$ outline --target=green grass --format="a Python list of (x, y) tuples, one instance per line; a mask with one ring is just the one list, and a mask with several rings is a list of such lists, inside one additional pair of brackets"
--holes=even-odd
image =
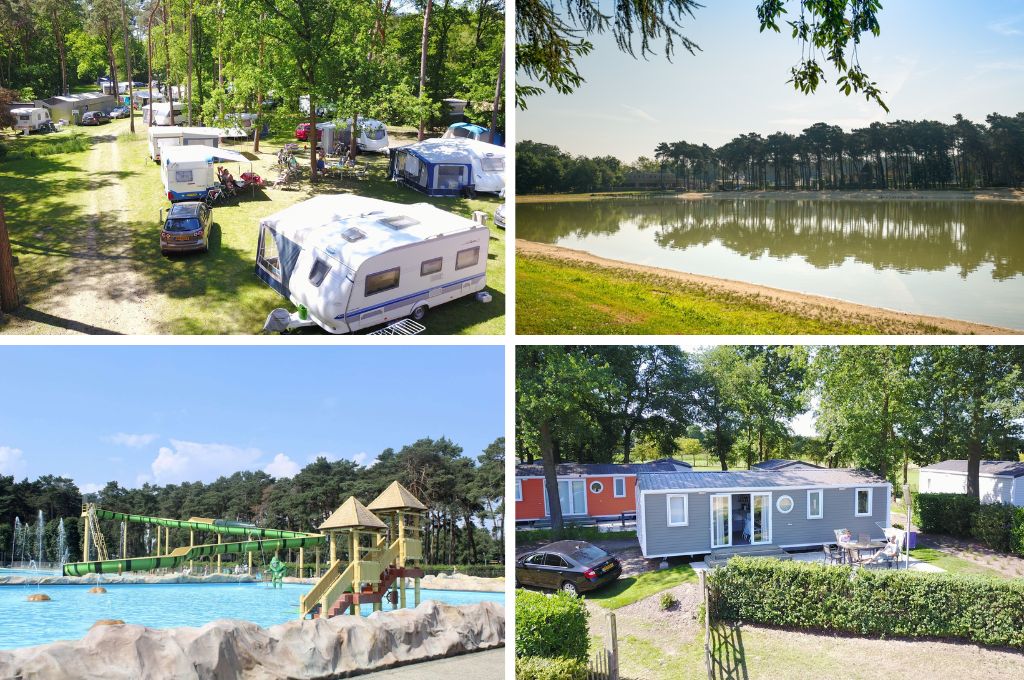
[[(493, 213), (500, 200), (492, 197), (471, 200), (430, 198), (386, 180), (386, 159), (373, 153), (359, 157), (370, 166), (369, 179), (323, 180), (314, 186), (304, 181), (290, 190), (268, 190), (262, 195), (214, 208), (214, 226), (209, 253), (168, 257), (160, 255), (158, 238), (161, 209), (167, 208), (157, 165), (150, 160), (144, 126), (136, 119), (137, 135), (129, 135), (127, 119), (101, 126), (30, 138), (33, 145), (77, 144), (79, 136), (87, 141), (88, 149), (0, 162), (0, 200), (4, 201), (14, 252), (20, 261), (15, 273), (31, 314), (31, 323), (8, 324), (0, 331), (16, 326), (18, 333), (53, 333), (71, 327), (73, 322), (44, 313), (56, 296), (55, 287), (68, 278), (71, 267), (85, 263), (98, 267), (130, 267), (143, 275), (146, 294), (154, 301), (148, 317), (159, 334), (249, 334), (259, 332), (268, 313), (276, 307), (291, 307), (290, 303), (254, 276), (257, 224), (261, 218), (317, 194), (348, 192), (402, 203), (427, 202), (469, 218), (475, 209)], [(429, 334), (502, 334), (505, 327), (505, 232), (492, 226), (487, 287), (494, 300), (486, 305), (469, 296), (430, 311), (425, 322)], [(104, 192), (104, 222), (97, 238), (101, 257), (89, 256), (83, 243), (84, 224), (90, 219), (90, 192)], [(91, 173), (86, 170), (92, 147), (98, 144), (117, 144), (122, 166)], [(272, 168), (278, 146), (261, 142), (261, 152), (252, 166), (263, 178), (273, 179), (278, 173)], [(128, 205), (110, 204), (115, 183), (121, 185), (129, 198)], [(304, 329), (302, 333), (321, 334), (320, 329)], [(251, 141), (237, 150), (251, 152)], [(13, 152), (21, 140), (9, 143)]]
[[(569, 539), (589, 541), (623, 539), (636, 539), (636, 530), (602, 532), (595, 527), (565, 527), (562, 532), (561, 539)], [(531, 529), (529, 530), (518, 530), (515, 535), (517, 544), (521, 544), (551, 540), (555, 538), (553, 530), (549, 529)]]
[(977, 564), (968, 560), (954, 556), (936, 549), (928, 548), (917, 548), (910, 551), (911, 556), (921, 561), (941, 568), (949, 573), (965, 575), (975, 575), (1005, 578), (1000, 572)]
[(840, 317), (822, 318), (779, 310), (756, 298), (709, 290), (696, 284), (687, 284), (648, 274), (636, 273), (623, 269), (578, 263), (519, 252), (516, 261), (517, 310), (516, 329), (519, 334), (856, 334), (891, 332), (892, 328), (845, 320)]
[(620, 578), (612, 584), (591, 593), (586, 593), (587, 598), (609, 609), (617, 609), (681, 584), (697, 581), (698, 576), (687, 563), (666, 569)]
[(0, 163), (10, 164), (29, 159), (62, 154), (67, 154), (86, 151), (92, 147), (91, 137), (79, 131), (70, 130), (55, 134), (9, 137), (5, 140), (0, 141), (8, 147), (6, 158), (2, 159)]

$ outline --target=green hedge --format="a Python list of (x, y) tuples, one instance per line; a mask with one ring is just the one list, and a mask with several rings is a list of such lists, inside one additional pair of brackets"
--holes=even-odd
[(942, 493), (919, 493), (914, 497), (915, 515), (915, 522), (924, 533), (946, 534), (961, 538), (971, 538), (971, 516), (981, 507), (978, 499), (964, 494)]
[(859, 569), (855, 573), (849, 568), (797, 562), (782, 562), (768, 558), (737, 558), (721, 568), (708, 572), (714, 600), (712, 615), (718, 619), (886, 637), (891, 636), (957, 639), (990, 645), (1024, 648), (1024, 581), (902, 571)]
[(971, 521), (971, 530), (972, 536), (991, 549), (1005, 553), (1010, 553), (1013, 546), (1013, 529), (1019, 515), (1015, 506), (1001, 503), (983, 504), (979, 509), (972, 514)]
[(577, 659), (562, 658), (524, 657), (517, 657), (515, 663), (515, 680), (587, 680), (587, 662)]
[(550, 595), (521, 589), (516, 591), (515, 609), (516, 615), (516, 657), (537, 657), (554, 658), (561, 657), (586, 661), (589, 643), (588, 622), (588, 612), (582, 598), (560, 591)]

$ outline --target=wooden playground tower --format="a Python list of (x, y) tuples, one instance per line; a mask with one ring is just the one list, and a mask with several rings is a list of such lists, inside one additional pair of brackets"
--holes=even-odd
[[(374, 611), (381, 611), (385, 598), (403, 609), (406, 605), (406, 578), (414, 579), (414, 606), (420, 603), (420, 581), (424, 571), (418, 566), (422, 560), (422, 518), (427, 508), (396, 480), (367, 507), (351, 496), (318, 528), (329, 536), (330, 564), (325, 574), (300, 601), (300, 618), (330, 617), (345, 613), (358, 614), (361, 603), (372, 603)], [(339, 547), (349, 555), (347, 560), (339, 559)]]

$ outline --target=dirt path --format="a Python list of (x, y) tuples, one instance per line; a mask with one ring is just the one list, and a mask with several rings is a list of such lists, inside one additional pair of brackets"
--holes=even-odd
[(818, 318), (840, 317), (848, 321), (892, 326), (902, 333), (919, 333), (935, 329), (956, 334), (1016, 334), (1022, 332), (998, 327), (945, 318), (906, 313), (863, 305), (836, 299), (774, 288), (738, 281), (688, 273), (604, 258), (581, 251), (553, 245), (516, 239), (516, 254), (534, 255), (577, 264), (588, 264), (610, 269), (657, 276), (670, 282), (699, 287), (712, 291), (742, 296), (770, 306), (780, 311)]
[(151, 334), (160, 332), (156, 325), (158, 301), (146, 279), (136, 269), (140, 264), (132, 254), (132, 230), (128, 223), (130, 199), (118, 174), (125, 171), (117, 135), (127, 130), (126, 123), (119, 121), (104, 126), (97, 133), (87, 159), (85, 171), (92, 180), (93, 187), (89, 194), (88, 218), (79, 225), (81, 237), (70, 256), (71, 264), (63, 281), (55, 285), (47, 294), (45, 300), (29, 301), (28, 309), (20, 315), (26, 321), (45, 324), (47, 333), (124, 334)]

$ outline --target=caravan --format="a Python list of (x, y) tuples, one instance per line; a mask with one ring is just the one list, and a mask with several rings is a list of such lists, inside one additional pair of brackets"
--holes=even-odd
[(501, 135), (496, 133), (493, 140), (490, 137), (490, 130), (482, 126), (476, 124), (464, 122), (457, 122), (448, 127), (442, 137), (446, 139), (459, 138), (466, 138), (499, 145), (504, 144)]
[(464, 138), (446, 139), (431, 139), (394, 149), (391, 158), (390, 176), (400, 183), (431, 196), (441, 196), (474, 195), (478, 192), (499, 194), (504, 188), (505, 149), (499, 146)]
[[(152, 104), (142, 107), (143, 117), (143, 122), (148, 125), (166, 126), (171, 125), (178, 125), (185, 122), (186, 118), (184, 114), (184, 106), (179, 100), (172, 104), (167, 102)], [(173, 105), (173, 118), (171, 112)]]
[(404, 205), (351, 194), (316, 196), (263, 219), (260, 223), (256, 265), (257, 276), (301, 309), (290, 315), (284, 310), (275, 310), (268, 321), (283, 321), (279, 327), (294, 328), (316, 324), (331, 333), (348, 333), (407, 316), (420, 321), (430, 308), (482, 290), (486, 284), (489, 232), (485, 226), (424, 203)]
[[(356, 141), (359, 151), (370, 152), (386, 151), (391, 146), (386, 125), (381, 121), (369, 118), (360, 118), (358, 122), (358, 136)], [(350, 144), (351, 135), (352, 119), (350, 118), (341, 123), (341, 139), (346, 144)]]
[(16, 119), (14, 129), (27, 135), (43, 129), (49, 129), (51, 124), (50, 112), (46, 108), (38, 107), (30, 107), (28, 108), (15, 108), (11, 109), (11, 113)]
[(214, 165), (215, 161), (247, 162), (247, 158), (239, 152), (219, 149), (202, 145), (174, 146), (162, 149), (161, 176), (167, 198), (172, 202), (191, 200), (203, 200), (218, 182)]
[(150, 154), (153, 161), (160, 161), (161, 149), (176, 146), (202, 145), (216, 148), (219, 147), (220, 138), (223, 133), (219, 128), (207, 127), (193, 127), (153, 126), (148, 131)]

